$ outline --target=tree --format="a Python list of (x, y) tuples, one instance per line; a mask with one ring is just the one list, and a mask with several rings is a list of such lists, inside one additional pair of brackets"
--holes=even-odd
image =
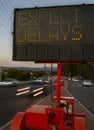
[(80, 63), (82, 64), (63, 64), (62, 68), (63, 72), (64, 75), (67, 76), (80, 76), (84, 78), (85, 79), (89, 79), (94, 80), (94, 64), (92, 63), (84, 63), (86, 64)]
[(43, 76), (47, 74), (46, 73), (45, 71), (33, 71), (33, 76), (38, 78)]
[(19, 80), (30, 80), (30, 72), (28, 71), (19, 70), (12, 68), (11, 70), (10, 68), (7, 72), (7, 78), (15, 78)]
[(17, 73), (19, 71), (13, 68), (11, 70), (10, 68), (7, 72), (7, 77), (10, 78), (16, 78), (17, 77)]

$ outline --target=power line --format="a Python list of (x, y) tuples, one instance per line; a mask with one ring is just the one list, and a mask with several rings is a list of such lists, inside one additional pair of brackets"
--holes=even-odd
[[(13, 16), (13, 10), (15, 9), (13, 7), (11, 3), (10, 0), (6, 0), (6, 3), (7, 4), (12, 16)], [(12, 17), (12, 18), (14, 18)]]
[(6, 0), (6, 3), (10, 11), (12, 12), (13, 9), (9, 0)]
[(3, 26), (4, 24), (4, 28), (5, 26), (8, 30), (9, 32), (11, 28), (10, 29), (11, 26), (10, 21), (9, 23), (8, 19), (5, 19), (7, 18), (3, 16), (5, 15), (1, 15), (0, 17), (0, 21)]
[[(12, 14), (12, 9), (9, 5), (7, 0), (4, 4), (4, 1), (0, 1), (1, 5), (0, 3), (1, 6), (0, 11), (1, 9), (0, 13), (1, 12), (0, 20), (3, 25), (4, 25), (5, 29), (6, 30), (10, 33), (12, 31), (13, 31), (11, 22), (13, 21), (13, 17), (10, 16), (10, 12)], [(7, 9), (6, 7), (7, 5)], [(14, 15), (12, 15), (12, 16), (13, 16)]]
[(6, 13), (7, 15), (8, 13), (8, 15), (11, 19), (11, 16), (7, 9), (9, 8), (6, 8), (5, 4), (1, 1), (1, 6), (2, 4), (1, 8), (2, 6), (2, 10), (3, 8)]
[(5, 30), (10, 33), (11, 32), (9, 28), (7, 27), (9, 26), (5, 26), (7, 25), (1, 22), (2, 26), (4, 26)]
[[(11, 20), (9, 16), (5, 10), (1, 7), (2, 15), (0, 16), (4, 16), (6, 19), (9, 19), (7, 20), (11, 22)], [(6, 16), (7, 17), (5, 17), (5, 16)]]
[(6, 22), (7, 26), (9, 27), (10, 26), (11, 28), (11, 21), (12, 21), (7, 13), (4, 8), (1, 7), (1, 16), (0, 16), (2, 20), (5, 20), (2, 22)]
[(11, 1), (9, 0), (8, 1), (13, 9), (14, 9), (12, 2), (13, 1), (9, 2)]
[(2, 23), (6, 23), (6, 24), (9, 28), (11, 26), (11, 22), (3, 15), (1, 15), (0, 18), (1, 18), (0, 21), (2, 21)]
[[(8, 1), (6, 0), (7, 7), (9, 10), (12, 17), (11, 18), (11, 22), (13, 22), (13, 10), (11, 6), (11, 4), (9, 4), (9, 0)], [(12, 24), (11, 23), (11, 25), (12, 25)]]

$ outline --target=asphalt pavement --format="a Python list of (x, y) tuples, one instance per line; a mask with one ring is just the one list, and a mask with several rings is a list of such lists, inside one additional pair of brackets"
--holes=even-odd
[[(20, 93), (20, 94), (25, 91), (27, 91), (28, 86), (28, 82), (27, 84), (18, 85), (16, 86), (0, 87), (0, 127), (1, 129), (3, 125), (4, 126), (8, 122), (13, 119), (14, 115), (19, 111), (22, 111), (29, 107), (31, 104), (35, 104), (36, 103), (47, 95), (48, 93), (43, 94), (42, 96), (34, 97), (33, 98), (32, 94), (26, 95), (27, 94), (23, 95), (25, 94), (21, 95), (16, 95)], [(32, 86), (30, 89), (31, 93), (32, 91)], [(36, 91), (39, 88), (35, 88)], [(41, 86), (42, 88), (42, 85)], [(34, 87), (33, 88), (34, 90)]]
[(92, 114), (93, 116), (94, 114), (94, 86), (92, 83), (92, 86), (88, 87), (83, 86), (81, 81), (76, 82), (72, 81), (69, 81), (68, 89), (74, 97), (82, 103)]

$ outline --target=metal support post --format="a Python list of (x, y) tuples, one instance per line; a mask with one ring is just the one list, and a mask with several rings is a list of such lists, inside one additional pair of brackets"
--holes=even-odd
[(57, 103), (60, 104), (61, 91), (61, 72), (62, 64), (59, 62), (57, 65), (57, 82), (56, 91)]

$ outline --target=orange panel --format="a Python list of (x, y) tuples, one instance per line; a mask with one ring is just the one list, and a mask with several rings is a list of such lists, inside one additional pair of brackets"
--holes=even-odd
[(21, 130), (23, 122), (24, 116), (25, 116), (25, 112), (18, 112), (14, 117), (14, 118), (11, 125), (10, 130)]
[(85, 130), (85, 122), (83, 117), (75, 117), (74, 120), (74, 130)]

